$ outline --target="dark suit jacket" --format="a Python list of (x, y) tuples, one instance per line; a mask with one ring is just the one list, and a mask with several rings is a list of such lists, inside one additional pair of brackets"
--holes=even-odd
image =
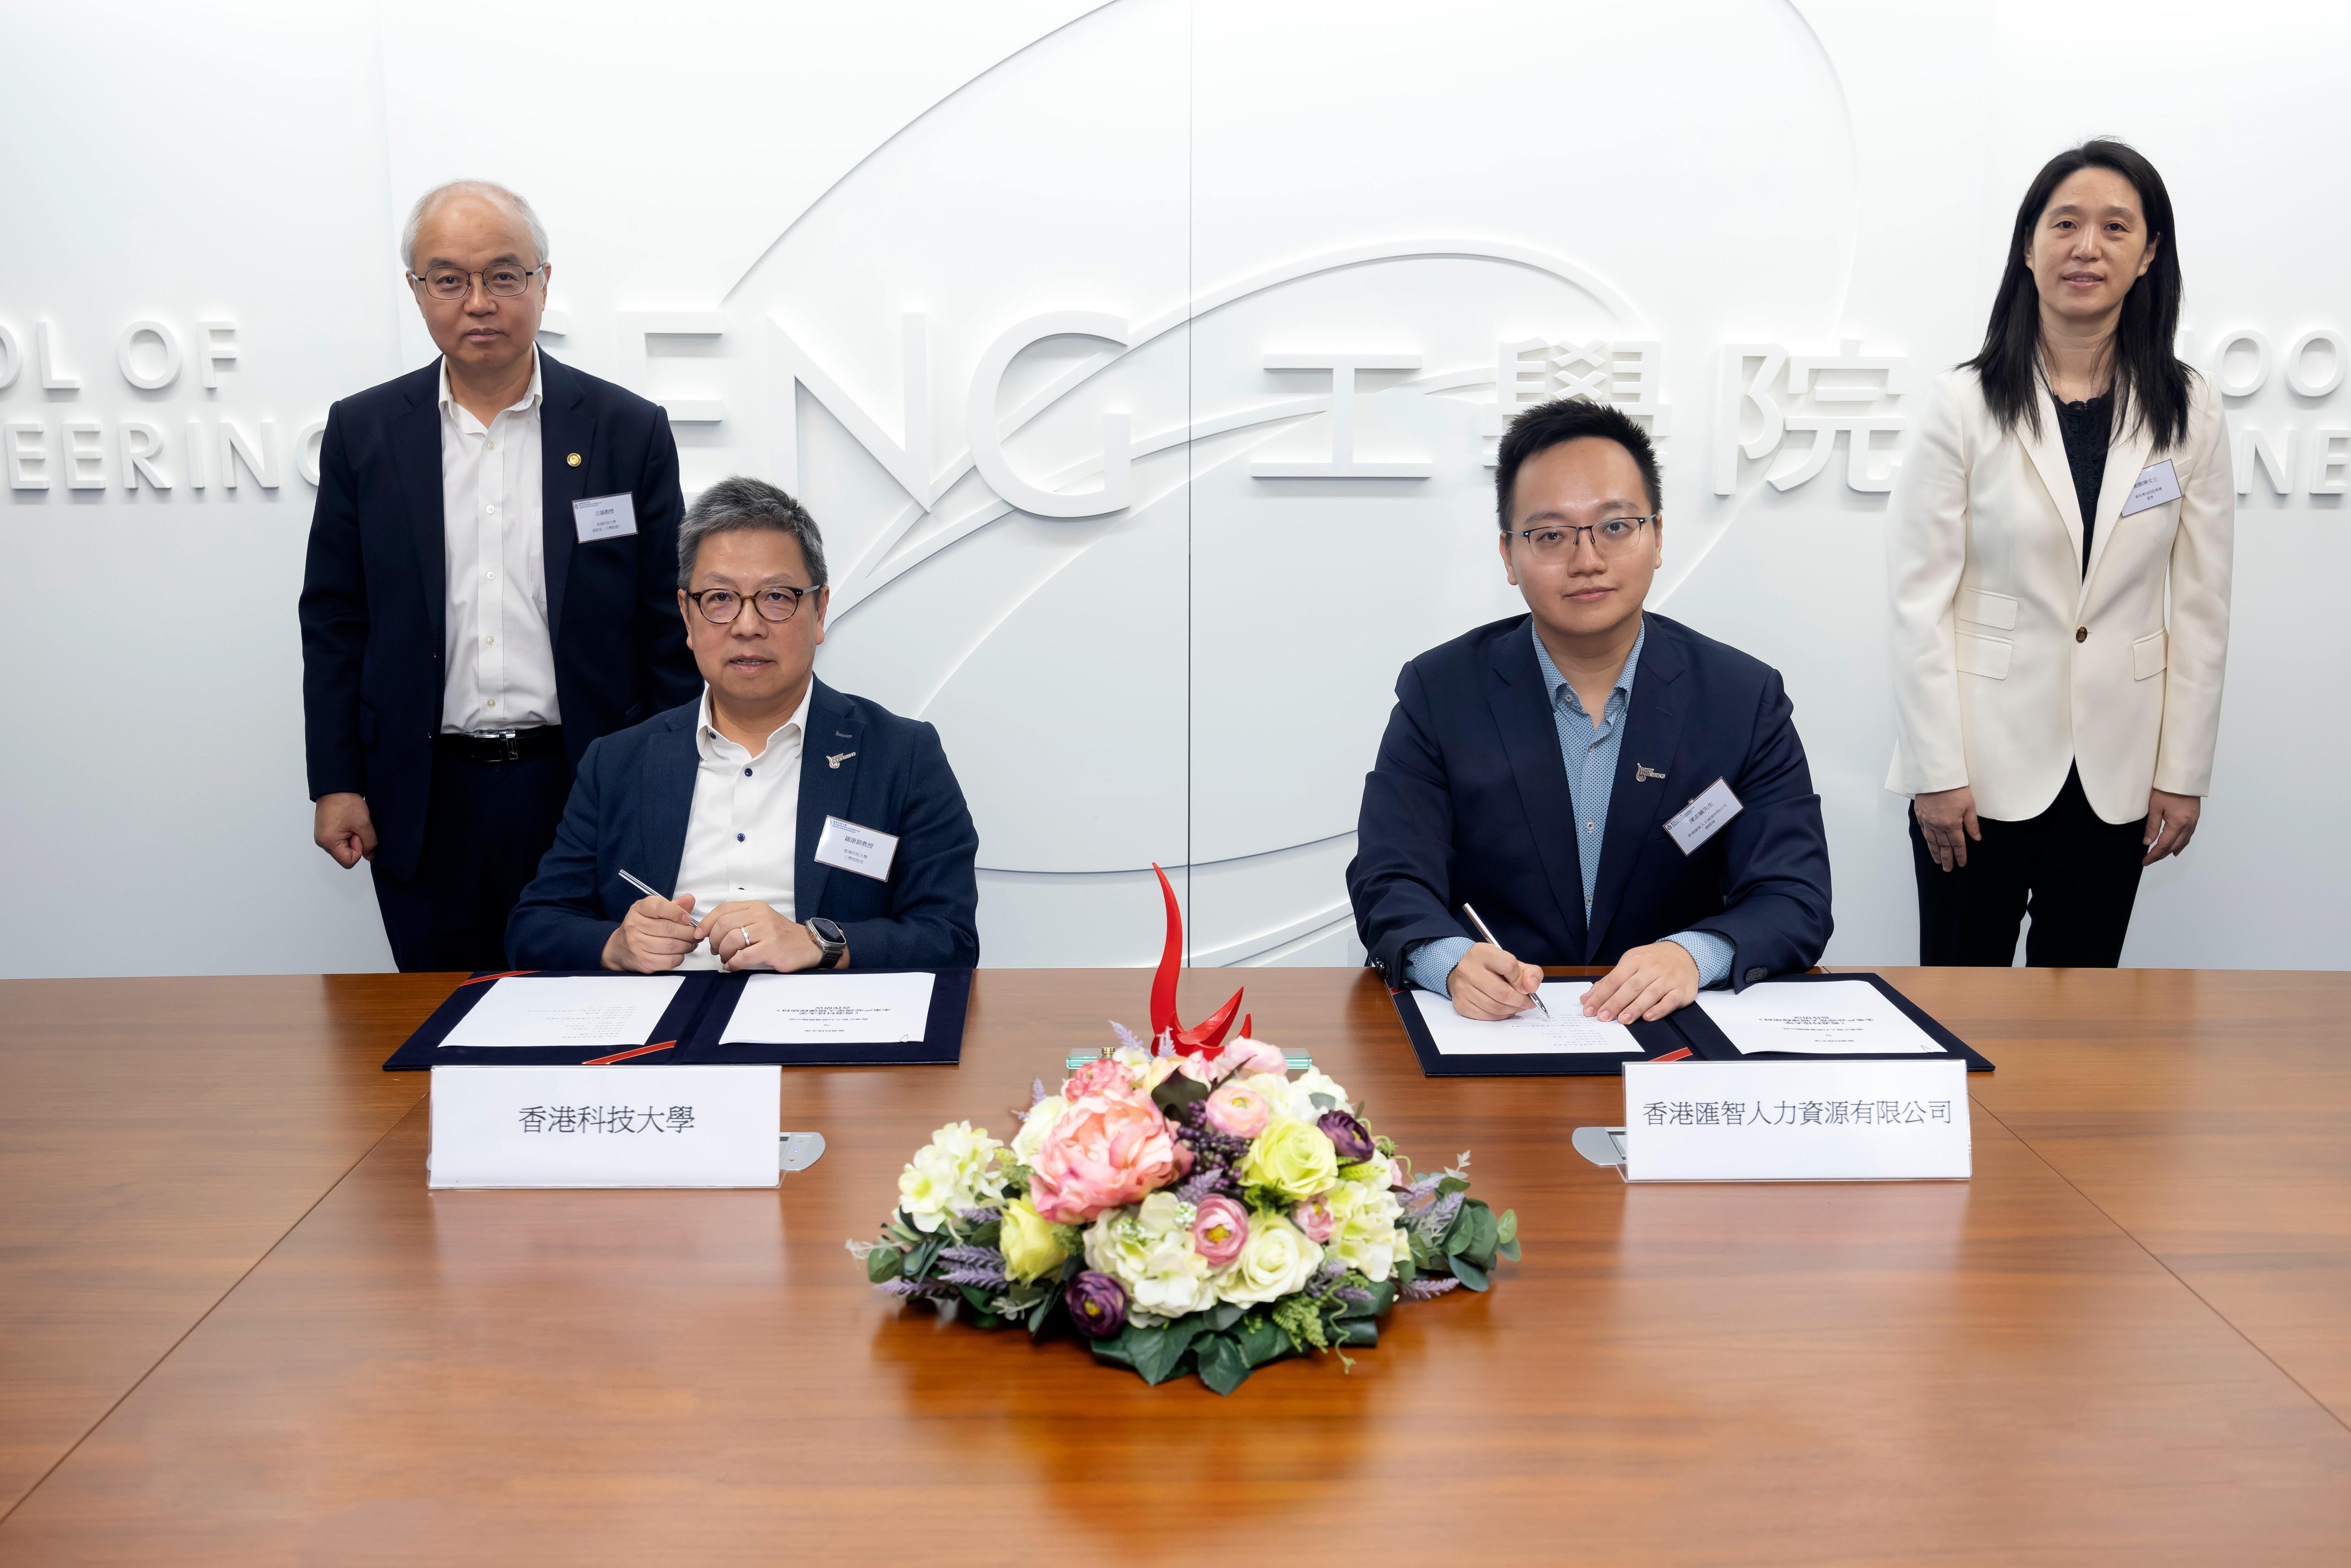
[[(375, 864), (395, 879), (413, 875), (422, 845), (432, 768), (432, 739), (441, 727), (447, 592), (437, 362), (334, 403), (328, 415), (300, 607), (309, 795), (348, 791), (365, 795), (381, 841)], [(674, 442), (660, 407), (542, 354), (543, 555), (558, 695), (569, 758), (575, 768), (590, 743), (700, 692), (675, 604), (676, 537), (683, 508)], [(626, 491), (632, 495), (638, 534), (579, 544), (572, 501)]]
[[(857, 969), (976, 966), (976, 830), (935, 727), (836, 691), (817, 680), (803, 739), (794, 869), (795, 920), (824, 915), (841, 925)], [(699, 699), (591, 745), (581, 765), (554, 842), (509, 918), (506, 939), (510, 960), (520, 967), (598, 969), (606, 940), (639, 894), (616, 874), (624, 868), (664, 891), (676, 886), (700, 759), (695, 739)], [(887, 883), (815, 862), (814, 852), (828, 815), (900, 838)], [(827, 758), (854, 752), (834, 768)]]
[[(1348, 886), (1368, 960), (1394, 988), (1404, 986), (1405, 952), (1424, 939), (1476, 936), (1458, 911), (1472, 904), (1502, 946), (1523, 961), (1541, 965), (1612, 965), (1627, 950), (1690, 929), (1716, 932), (1734, 944), (1733, 988), (1815, 964), (1831, 932), (1830, 870), (1820, 807), (1779, 674), (1761, 662), (1652, 612), (1632, 689), (1588, 924), (1571, 796), (1555, 726), (1525, 614), (1479, 628), (1415, 658), (1400, 673), (1394, 713), (1364, 789)], [(1719, 778), (1726, 779), (1744, 809), (1694, 853), (1685, 856), (1663, 823)], [(1667, 776), (1635, 781), (1639, 768)]]

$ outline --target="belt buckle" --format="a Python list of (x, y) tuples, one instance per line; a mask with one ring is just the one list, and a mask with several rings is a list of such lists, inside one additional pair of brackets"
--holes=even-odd
[(518, 736), (516, 729), (510, 727), (498, 730), (469, 732), (474, 739), (496, 743), (502, 747), (504, 755), (490, 760), (508, 763), (519, 760)]

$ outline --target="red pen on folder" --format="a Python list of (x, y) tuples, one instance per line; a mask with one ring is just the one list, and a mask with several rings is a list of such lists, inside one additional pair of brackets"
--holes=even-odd
[(643, 1055), (674, 1048), (678, 1042), (672, 1040), (646, 1045), (610, 1055), (584, 1061), (580, 1065), (607, 1065), (613, 1064)]

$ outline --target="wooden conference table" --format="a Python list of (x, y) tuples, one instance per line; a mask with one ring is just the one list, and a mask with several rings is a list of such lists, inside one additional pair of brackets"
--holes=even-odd
[[(1888, 970), (1888, 977), (2000, 1063), (1973, 1080), (1976, 1178), (1969, 1184), (1630, 1186), (1568, 1150), (1571, 1128), (1620, 1118), (1618, 1079), (1423, 1080), (1381, 989), (1364, 971), (1263, 969), (1244, 975), (1261, 1036), (1313, 1052), (1425, 1166), (1471, 1147), (1479, 1193), (1520, 1213), (1527, 1256), (1490, 1292), (1404, 1307), (1348, 1376), (1334, 1361), (1279, 1363), (1223, 1400), (1191, 1381), (1151, 1390), (1075, 1347), (942, 1324), (872, 1292), (841, 1245), (877, 1228), (903, 1160), (944, 1120), (1008, 1121), (1031, 1078), (1144, 1009), (1141, 971), (982, 972), (960, 1068), (788, 1071), (783, 1124), (826, 1134), (827, 1155), (773, 1192), (426, 1192), (426, 1078), (376, 1068), (451, 986), (451, 976), (7, 982), (0, 1000), (0, 1563), (840, 1563), (1482, 1561), (1696, 1563), (2329, 1563), (2351, 1555), (2351, 974)], [(1186, 977), (1185, 1016), (1204, 1013), (1237, 979), (1222, 970)]]

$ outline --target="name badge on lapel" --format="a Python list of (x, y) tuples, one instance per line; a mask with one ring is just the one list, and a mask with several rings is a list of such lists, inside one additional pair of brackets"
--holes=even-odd
[(2143, 469), (2135, 482), (2120, 516), (2127, 517), (2180, 498), (2182, 494), (2172, 460), (2164, 460)]
[(899, 841), (897, 836), (867, 828), (837, 817), (828, 816), (813, 855), (814, 861), (881, 881), (887, 881)]
[(1665, 824), (1667, 831), (1685, 854), (1692, 853), (1744, 809), (1723, 778), (1719, 778)]
[(579, 499), (573, 502), (578, 542), (582, 543), (636, 535), (638, 531), (632, 494), (625, 492), (609, 496)]

